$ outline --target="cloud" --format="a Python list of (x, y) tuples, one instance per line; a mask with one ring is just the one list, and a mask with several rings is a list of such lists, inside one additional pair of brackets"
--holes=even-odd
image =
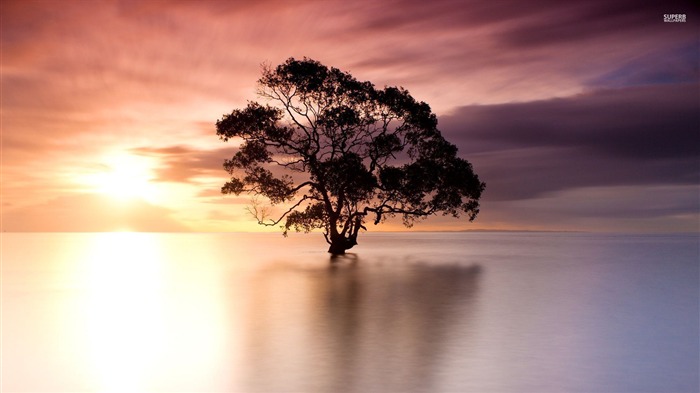
[[(692, 37), (694, 26), (688, 24), (674, 27), (664, 26), (663, 15), (670, 13), (687, 13), (693, 19), (698, 13), (697, 7), (686, 1), (642, 2), (631, 0), (613, 2), (552, 2), (536, 8), (542, 10), (539, 14), (521, 21), (504, 30), (500, 37), (507, 46), (521, 48), (551, 46), (559, 46), (563, 44), (573, 44), (588, 40), (630, 39), (629, 33), (640, 40), (647, 40), (653, 35), (671, 35), (684, 34)], [(646, 28), (646, 34), (641, 35)]]
[(672, 185), (647, 186), (613, 186), (572, 188), (529, 199), (510, 201), (485, 200), (482, 205), (482, 212), (475, 225), (483, 225), (487, 228), (494, 229), (514, 228), (536, 230), (604, 231), (613, 232), (697, 232), (700, 223), (698, 195), (699, 190), (697, 186), (691, 185), (680, 186)]
[(135, 117), (156, 123), (171, 119), (199, 121), (252, 97), (261, 62), (276, 64), (291, 56), (310, 56), (355, 73), (378, 84), (404, 85), (441, 110), (474, 102), (518, 101), (571, 94), (580, 89), (582, 79), (592, 79), (609, 72), (610, 62), (627, 61), (663, 43), (697, 42), (692, 24), (663, 24), (661, 17), (667, 6), (644, 7), (634, 2), (614, 3), (597, 2), (589, 3), (546, 2), (536, 5), (515, 1), (489, 3), (454, 1), (410, 1), (370, 3), (265, 1), (248, 4), (237, 2), (126, 2), (122, 1), (90, 3), (67, 1), (58, 8), (51, 2), (13, 2), (3, 9), (3, 103), (6, 119), (31, 111), (74, 123), (62, 127), (61, 133), (95, 132), (85, 121), (116, 122)]
[(696, 83), (700, 78), (700, 71), (698, 61), (698, 55), (697, 40), (690, 43), (670, 44), (666, 47), (634, 57), (608, 72), (598, 76), (589, 82), (591, 86), (599, 88), (603, 87), (622, 87), (657, 84), (667, 84)]
[(440, 127), (459, 138), (464, 137), (465, 149), (476, 152), (489, 144), (505, 149), (520, 147), (573, 147), (586, 150), (586, 153), (649, 159), (677, 157), (692, 157), (700, 155), (700, 147), (697, 143), (697, 127), (700, 123), (697, 98), (698, 84), (682, 84), (599, 90), (572, 97), (523, 103), (463, 107), (454, 114), (440, 119)]
[[(157, 179), (181, 190), (167, 202), (181, 210), (191, 195), (194, 211), (202, 201), (214, 201), (198, 195), (194, 186), (217, 190), (226, 179), (220, 163), (230, 156), (215, 137), (213, 123), (223, 114), (254, 99), (261, 63), (279, 64), (290, 56), (314, 58), (377, 84), (406, 86), (417, 99), (427, 101), (440, 116), (446, 135), (455, 140), (488, 184), (486, 196), (491, 202), (534, 199), (579, 188), (659, 185), (686, 185), (696, 181), (698, 144), (686, 124), (695, 120), (688, 103), (698, 101), (691, 89), (648, 85), (697, 83), (697, 7), (689, 2), (524, 2), (517, 0), (490, 2), (461, 0), (354, 2), (340, 0), (287, 2), (283, 1), (64, 1), (58, 8), (54, 1), (3, 1), (1, 5), (3, 193), (5, 206), (37, 205), (39, 198), (58, 200), (75, 189), (74, 179), (90, 165), (117, 151), (154, 157)], [(663, 13), (687, 13), (688, 23), (663, 23)], [(53, 213), (55, 205), (41, 205)]]
[(515, 104), (463, 107), (453, 114), (440, 118), (440, 126), (447, 138), (455, 142), (464, 156), (472, 160), (488, 185), (487, 197), (501, 200), (535, 197), (545, 193), (571, 188), (605, 185), (658, 184), (693, 184), (698, 182), (698, 168), (700, 153), (697, 131), (700, 127), (696, 85), (666, 85), (612, 90), (602, 90), (567, 98)]
[(462, 155), (473, 163), (476, 171), (487, 184), (480, 220), (493, 224), (497, 222), (555, 228), (575, 228), (574, 221), (586, 228), (593, 228), (596, 221), (599, 228), (636, 228), (635, 219), (664, 228), (676, 226), (690, 231), (698, 222), (698, 205), (700, 154), (700, 114), (695, 83), (675, 85), (658, 85), (594, 91), (572, 97), (524, 103), (462, 107), (450, 116), (441, 117), (439, 125), (447, 139), (457, 143)]
[(696, 25), (663, 23), (663, 13), (686, 12), (689, 18), (699, 18), (696, 6), (686, 3), (593, 2), (565, 2), (549, 1), (533, 3), (517, 1), (479, 2), (446, 0), (428, 2), (420, 1), (378, 2), (371, 6), (360, 5), (350, 6), (346, 20), (339, 21), (338, 26), (350, 25), (348, 29), (330, 33), (328, 40), (342, 38), (362, 43), (363, 53), (347, 66), (370, 76), (379, 83), (402, 84), (435, 107), (440, 112), (460, 104), (522, 101), (565, 96), (581, 92), (586, 83), (614, 71), (618, 65), (651, 54), (667, 47), (688, 46), (697, 47)]
[(233, 149), (229, 147), (213, 150), (205, 150), (179, 145), (174, 146), (156, 147), (136, 147), (128, 150), (134, 154), (156, 158), (160, 165), (155, 171), (156, 177), (154, 181), (190, 183), (199, 183), (198, 178), (205, 177), (217, 177), (226, 178), (223, 168), (223, 164), (224, 160), (231, 157)]
[(75, 194), (58, 197), (40, 205), (33, 205), (12, 209), (3, 210), (3, 230), (10, 232), (36, 231), (41, 232), (92, 232), (129, 230), (130, 231), (159, 232), (189, 231), (190, 229), (172, 217), (173, 212), (166, 208), (153, 205), (141, 200), (125, 201), (111, 201), (102, 195), (92, 194)]

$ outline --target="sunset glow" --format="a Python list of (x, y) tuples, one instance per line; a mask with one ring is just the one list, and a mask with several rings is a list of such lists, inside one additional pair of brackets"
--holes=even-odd
[(91, 254), (86, 259), (91, 265), (86, 269), (87, 275), (85, 282), (89, 284), (91, 301), (87, 308), (90, 347), (96, 372), (100, 379), (99, 383), (102, 392), (137, 392), (148, 391), (143, 383), (158, 360), (164, 348), (162, 344), (167, 330), (162, 313), (164, 290), (162, 283), (164, 279), (161, 251), (153, 239), (143, 235), (128, 233), (116, 233), (97, 237), (91, 247)]
[(93, 190), (110, 198), (123, 201), (134, 199), (141, 199), (153, 203), (160, 203), (158, 186), (152, 182), (154, 178), (152, 165), (144, 158), (126, 154), (118, 154), (105, 159), (103, 171), (91, 174), (85, 176), (84, 180)]
[[(215, 134), (215, 122), (224, 115), (254, 100), (262, 63), (275, 66), (290, 57), (315, 59), (379, 86), (404, 86), (416, 99), (427, 102), (439, 120), (438, 127), (487, 185), (475, 223), (438, 216), (417, 224), (413, 230), (455, 230), (494, 229), (675, 232), (698, 231), (698, 103), (698, 9), (685, 2), (583, 2), (459, 1), (455, 0), (358, 3), (335, 0), (321, 2), (121, 1), (29, 1), (2, 1), (2, 223), (4, 231), (110, 231), (120, 227), (138, 231), (204, 231), (269, 230), (256, 224), (245, 211), (251, 196), (223, 196), (219, 191), (228, 177), (221, 164), (236, 152), (237, 143), (223, 144)], [(399, 219), (369, 230), (404, 230)], [(665, 15), (684, 15), (672, 24)], [(648, 197), (662, 191), (663, 201)]]
[(700, 307), (700, 9), (697, 0), (534, 1), (514, 0), (0, 0), (0, 392), (336, 392), (700, 392)]

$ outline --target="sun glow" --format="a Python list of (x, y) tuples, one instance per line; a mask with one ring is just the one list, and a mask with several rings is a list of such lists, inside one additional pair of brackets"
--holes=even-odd
[[(183, 245), (190, 237), (172, 237), (160, 234), (128, 232), (92, 234), (85, 255), (81, 258), (87, 291), (84, 306), (84, 343), (92, 367), (89, 373), (98, 392), (114, 392), (191, 391), (176, 383), (186, 386), (208, 386), (219, 377), (218, 372), (225, 369), (227, 379), (238, 369), (231, 361), (233, 338), (239, 337), (238, 323), (231, 324), (229, 305), (239, 304), (226, 295), (229, 289), (221, 286), (222, 271), (212, 265), (203, 269), (199, 261), (183, 250), (190, 250), (193, 244)], [(200, 256), (206, 261), (217, 256), (208, 254), (206, 246)], [(206, 391), (222, 391), (225, 389), (202, 389)]]
[(112, 233), (98, 236), (95, 240), (94, 247), (89, 258), (90, 263), (87, 280), (90, 288), (89, 321), (89, 340), (101, 390), (111, 392), (138, 392), (144, 390), (149, 374), (163, 349), (163, 339), (166, 328), (162, 313), (163, 295), (163, 271), (161, 252), (153, 236), (131, 233)]
[(159, 189), (153, 181), (154, 176), (153, 171), (154, 165), (150, 158), (123, 153), (105, 157), (100, 166), (105, 170), (85, 176), (85, 181), (92, 190), (120, 201), (126, 201), (136, 199), (141, 199), (153, 203), (159, 199)]

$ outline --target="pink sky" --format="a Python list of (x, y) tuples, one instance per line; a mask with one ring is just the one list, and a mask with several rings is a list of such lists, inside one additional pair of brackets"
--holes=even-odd
[[(690, 2), (664, 2), (640, 7), (638, 2), (478, 1), (166, 1), (25, 1), (2, 1), (2, 221), (3, 231), (107, 231), (111, 230), (192, 231), (259, 230), (244, 209), (250, 198), (222, 196), (219, 191), (227, 176), (221, 165), (235, 147), (217, 140), (214, 124), (221, 116), (253, 99), (261, 63), (276, 65), (291, 57), (309, 57), (379, 85), (405, 86), (415, 98), (430, 103), (448, 140), (454, 141), (487, 185), (480, 215), (474, 223), (439, 217), (417, 225), (414, 230), (495, 229), (698, 231), (698, 8)], [(686, 23), (663, 23), (665, 13), (686, 13)], [(391, 223), (383, 229), (400, 229)]]

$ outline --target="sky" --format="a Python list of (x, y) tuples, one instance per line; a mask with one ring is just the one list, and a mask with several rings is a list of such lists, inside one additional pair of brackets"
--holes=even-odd
[[(458, 146), (460, 156), (470, 161), (486, 186), (479, 215), (473, 223), (439, 216), (418, 223), (411, 230), (545, 230), (623, 232), (697, 232), (700, 228), (700, 12), (698, 6), (684, 1), (489, 1), (425, 0), (389, 1), (306, 0), (227, 1), (3, 0), (0, 4), (1, 51), (2, 231), (263, 231), (246, 211), (250, 196), (223, 196), (219, 190), (228, 177), (221, 164), (235, 152), (235, 146), (219, 141), (214, 125), (223, 115), (259, 99), (254, 92), (262, 64), (278, 65), (290, 57), (309, 57), (380, 86), (403, 86), (418, 100), (430, 103), (444, 137)], [(664, 14), (684, 14), (685, 22), (664, 22)], [(369, 230), (401, 230), (399, 220)]]

